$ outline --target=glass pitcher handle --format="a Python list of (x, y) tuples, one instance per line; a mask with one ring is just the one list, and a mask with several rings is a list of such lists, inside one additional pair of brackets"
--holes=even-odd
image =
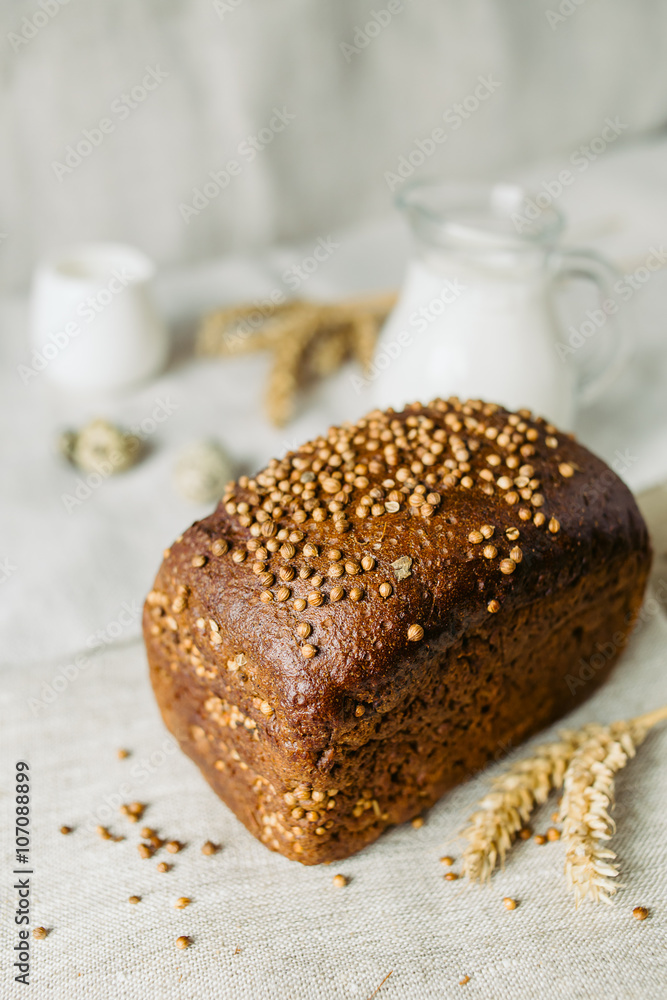
[[(563, 249), (554, 254), (553, 263), (556, 279), (561, 280), (581, 279), (591, 281), (596, 285), (600, 296), (600, 312), (604, 318), (597, 326), (596, 332), (605, 330), (608, 349), (608, 356), (601, 370), (593, 370), (595, 360), (590, 365), (578, 365), (580, 376), (577, 388), (578, 402), (585, 404), (593, 402), (621, 371), (629, 356), (629, 339), (623, 324), (618, 315), (620, 306), (614, 295), (614, 283), (622, 277), (612, 264), (593, 251)], [(603, 308), (609, 302), (613, 302), (616, 308), (611, 311)]]

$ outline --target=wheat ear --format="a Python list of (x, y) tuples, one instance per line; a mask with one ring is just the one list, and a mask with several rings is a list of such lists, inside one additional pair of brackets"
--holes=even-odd
[(539, 746), (531, 757), (513, 764), (508, 771), (493, 781), (493, 790), (479, 802), (478, 809), (470, 818), (470, 826), (462, 833), (468, 843), (463, 853), (462, 862), (463, 872), (470, 880), (484, 882), (489, 878), (497, 865), (502, 863), (518, 832), (525, 824), (534, 809), (545, 801), (552, 789), (560, 787), (569, 763), (578, 746), (588, 737), (590, 727), (578, 732), (569, 731), (561, 732), (561, 740)]
[(613, 864), (616, 854), (603, 845), (614, 833), (615, 825), (610, 813), (614, 802), (614, 786), (615, 776), (635, 754), (650, 728), (667, 717), (667, 707), (626, 722), (618, 721), (607, 727), (598, 727), (579, 747), (573, 755), (564, 778), (564, 792), (560, 808), (560, 818), (563, 822), (563, 839), (566, 849), (565, 871), (569, 888), (574, 892), (576, 907), (589, 896), (594, 901), (612, 902), (611, 897), (616, 891), (616, 885), (611, 881), (619, 875), (619, 865)]

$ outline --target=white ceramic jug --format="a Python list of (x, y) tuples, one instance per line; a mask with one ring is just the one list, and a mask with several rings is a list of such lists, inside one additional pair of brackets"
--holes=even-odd
[(135, 248), (119, 244), (93, 243), (65, 248), (55, 253), (37, 268), (34, 276), (31, 300), (31, 340), (33, 351), (33, 365), (64, 387), (77, 390), (119, 390), (157, 374), (164, 366), (169, 350), (168, 333), (154, 303), (151, 284), (156, 269), (151, 260)]
[[(618, 325), (612, 286), (619, 276), (612, 266), (593, 252), (562, 249), (557, 245), (563, 229), (563, 217), (550, 205), (526, 216), (527, 192), (515, 185), (450, 184), (437, 181), (420, 181), (407, 188), (397, 201), (409, 218), (417, 244), (397, 304), (381, 332), (371, 374), (376, 405), (400, 407), (409, 402), (453, 395), (499, 402), (513, 409), (526, 407), (564, 428), (571, 428), (577, 404), (591, 401), (617, 373), (625, 356), (625, 342)], [(597, 285), (602, 299), (599, 324), (606, 341), (603, 362), (571, 347), (556, 308), (556, 297), (562, 280), (573, 277), (590, 279)]]

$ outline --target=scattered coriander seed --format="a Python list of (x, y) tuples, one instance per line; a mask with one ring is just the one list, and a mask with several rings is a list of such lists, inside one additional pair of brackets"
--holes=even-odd
[(481, 526), (480, 531), (483, 537), (488, 540), (493, 536), (495, 529), (492, 525), (485, 524)]
[(183, 950), (189, 948), (192, 942), (190, 937), (186, 936), (179, 936), (176, 941), (176, 945), (179, 949)]
[(195, 555), (191, 560), (191, 565), (196, 568), (199, 568), (204, 566), (206, 562), (206, 557), (202, 555)]
[(411, 819), (411, 825), (416, 829), (423, 827), (424, 823), (423, 817), (419, 816)]
[(44, 940), (48, 935), (49, 931), (41, 925), (33, 929), (33, 937), (38, 940)]
[(483, 550), (483, 556), (488, 559), (494, 559), (497, 554), (497, 548), (492, 545), (486, 545)]
[(446, 855), (447, 856), (444, 856), (439, 859), (441, 863), (450, 866), (454, 863), (454, 858), (450, 856)]
[(491, 613), (497, 613), (500, 609), (500, 604), (496, 599), (492, 599), (487, 606), (487, 610)]
[(184, 897), (179, 897), (175, 904), (174, 903), (175, 908), (182, 909), (186, 908), (191, 903), (191, 899), (183, 896)]
[(445, 880), (450, 881), (458, 880), (459, 876), (457, 873), (453, 872), (449, 871), (451, 872), (444, 873), (446, 874), (443, 876)]
[(67, 835), (73, 832), (73, 828), (69, 826), (65, 825), (64, 825), (60, 827), (60, 833), (64, 835)]
[(355, 712), (355, 716), (360, 717), (364, 715), (366, 710), (364, 705), (360, 704), (356, 706)]
[(130, 752), (126, 749), (122, 748), (117, 750), (117, 758), (120, 759), (126, 759), (130, 754)]
[(559, 472), (564, 478), (568, 478), (573, 476), (574, 472), (574, 468), (568, 463), (563, 462), (559, 464)]
[(308, 622), (303, 622), (298, 625), (296, 630), (298, 635), (302, 638), (308, 638), (312, 631), (312, 627)]
[(413, 641), (420, 641), (424, 636), (424, 629), (418, 624), (413, 624), (409, 626), (407, 634), (408, 640)]
[(220, 848), (215, 844), (208, 839), (202, 846), (201, 851), (205, 855), (210, 856), (216, 854)]
[(468, 541), (474, 544), (480, 544), (484, 539), (484, 535), (478, 530), (474, 530), (469, 533), (468, 537)]
[(502, 573), (506, 575), (512, 574), (516, 568), (516, 562), (512, 559), (504, 559), (499, 563), (499, 567)]
[(173, 866), (163, 861), (158, 863), (157, 867), (157, 871), (161, 873), (165, 873), (170, 871)]
[(315, 656), (318, 649), (313, 645), (309, 643), (305, 643), (301, 648), (301, 654), (304, 658), (309, 659)]
[(138, 904), (141, 900), (141, 897), (136, 895), (131, 895), (128, 900), (129, 903), (134, 905)]
[(149, 858), (153, 855), (154, 849), (148, 844), (140, 843), (137, 848), (141, 858), (145, 859)]
[(329, 597), (332, 602), (338, 602), (344, 597), (345, 593), (344, 588), (340, 586), (334, 586), (330, 592)]
[(349, 596), (352, 601), (357, 602), (361, 600), (364, 596), (364, 592), (363, 588), (357, 587), (352, 587), (349, 592)]
[(649, 915), (649, 911), (647, 907), (642, 906), (638, 906), (633, 909), (632, 914), (634, 918), (640, 921), (645, 920)]
[(148, 838), (150, 845), (156, 850), (160, 848), (164, 845), (164, 840), (157, 835), (158, 834), (154, 834)]
[(179, 852), (183, 849), (183, 844), (176, 840), (167, 842), (166, 846), (166, 850), (170, 853), (174, 854)]
[(379, 585), (379, 593), (381, 597), (385, 599), (391, 596), (393, 592), (393, 588), (391, 584), (387, 581), (384, 582)]
[(540, 834), (535, 834), (534, 839), (535, 843), (539, 845), (543, 845), (547, 842), (547, 838), (544, 835)]
[(342, 874), (336, 874), (332, 880), (334, 887), (344, 887), (348, 885), (349, 881), (348, 877)]
[(518, 835), (520, 839), (524, 840), (528, 840), (532, 835), (532, 830), (528, 827), (524, 827), (520, 829)]
[(466, 985), (470, 980), (470, 976), (466, 975), (459, 981), (459, 985)]
[(503, 897), (503, 904), (507, 910), (512, 910), (516, 909), (518, 904), (517, 901), (510, 897)]
[(140, 834), (142, 838), (147, 840), (157, 835), (157, 831), (154, 829), (146, 826), (141, 829)]
[(560, 529), (560, 524), (557, 519), (552, 517), (549, 521), (548, 525), (548, 529), (550, 533), (556, 534)]
[(111, 839), (112, 836), (108, 828), (104, 826), (98, 825), (96, 828), (97, 835), (106, 840)]
[(554, 827), (549, 827), (546, 833), (546, 837), (548, 841), (555, 841), (560, 839), (562, 833), (558, 829)]

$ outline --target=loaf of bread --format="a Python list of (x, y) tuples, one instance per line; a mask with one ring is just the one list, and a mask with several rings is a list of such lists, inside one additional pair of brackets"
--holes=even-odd
[(622, 649), (640, 606), (651, 559), (646, 527), (629, 491), (609, 467), (572, 439), (527, 411), (511, 413), (496, 405), (454, 399), (371, 414), (355, 423), (336, 427), (251, 477), (230, 484), (215, 513), (192, 526), (168, 549), (145, 607), (144, 628), (153, 687), (167, 726), (221, 798), (265, 846), (308, 865), (344, 858), (375, 840), (388, 827), (418, 816), (445, 792), (577, 705), (603, 681)]

